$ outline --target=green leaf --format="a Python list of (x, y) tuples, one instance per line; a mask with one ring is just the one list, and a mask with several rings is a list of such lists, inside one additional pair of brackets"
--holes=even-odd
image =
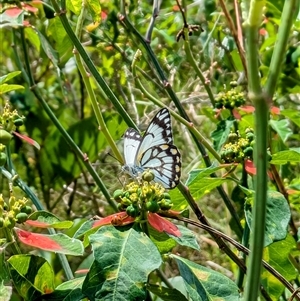
[(218, 170), (222, 168), (224, 168), (224, 166), (219, 166), (217, 167), (211, 167), (204, 169), (193, 170), (190, 174), (186, 185), (187, 185), (191, 193), (194, 198), (200, 198), (204, 195), (208, 193), (213, 189), (225, 182), (227, 180), (224, 178), (214, 178), (208, 177), (209, 175)]
[(12, 293), (12, 286), (5, 286), (3, 282), (0, 281), (0, 295), (1, 299), (0, 300), (3, 301), (9, 301), (13, 299), (11, 299)]
[(272, 164), (279, 165), (283, 165), (289, 163), (287, 162), (294, 163), (299, 163), (300, 161), (300, 153), (294, 150), (286, 150), (274, 154), (273, 156), (272, 154), (272, 159), (270, 163)]
[(23, 243), (32, 247), (38, 248), (44, 250), (64, 254), (70, 255), (79, 256), (83, 254), (83, 247), (82, 242), (76, 239), (68, 237), (67, 235), (61, 233), (49, 235), (43, 234), (34, 233), (22, 230), (18, 228), (14, 228), (19, 240)]
[[(179, 245), (186, 246), (192, 248), (196, 250), (200, 250), (200, 248), (193, 231), (190, 230), (186, 227), (179, 225), (177, 225), (177, 227), (180, 231), (181, 232), (181, 236), (178, 236), (178, 237), (170, 235)], [(168, 236), (168, 233), (167, 234)]]
[[(298, 274), (296, 269), (290, 261), (289, 257), (293, 249), (297, 248), (294, 238), (288, 234), (285, 240), (273, 243), (264, 249), (264, 259), (288, 281), (292, 281), (296, 278)], [(285, 287), (278, 279), (266, 270), (264, 269), (262, 276), (262, 284), (267, 291), (272, 300), (279, 300), (279, 298), (283, 292)]]
[(173, 236), (170, 236), (168, 235), (164, 232), (159, 232), (149, 225), (148, 230), (149, 228), (149, 231), (150, 237), (153, 243), (154, 243), (161, 254), (165, 254), (171, 251), (176, 245), (176, 243)]
[(235, 120), (232, 120), (228, 119), (226, 120), (222, 120), (218, 123), (217, 128), (216, 130), (212, 132), (211, 137), (213, 138), (214, 142), (214, 146), (215, 150), (219, 151), (223, 145), (227, 140), (230, 133), (232, 129), (233, 123), (234, 125)]
[(27, 222), (26, 220), (26, 224), (37, 227), (42, 228), (48, 228), (65, 229), (69, 228), (73, 225), (73, 221), (61, 221), (54, 215), (53, 214), (46, 211), (36, 211), (29, 216)]
[(190, 296), (193, 301), (213, 300), (228, 301), (239, 301), (239, 290), (235, 283), (231, 280), (223, 275), (213, 270), (206, 268), (186, 259), (180, 257), (172, 254), (170, 257), (174, 258), (177, 262), (180, 274), (183, 278), (185, 282), (186, 288)]
[(11, 72), (5, 75), (0, 77), (0, 85), (1, 85), (6, 82), (18, 75), (21, 74), (21, 71), (13, 71), (15, 72)]
[(208, 177), (212, 174), (219, 170), (224, 168), (225, 167), (221, 165), (219, 166), (211, 166), (207, 168), (201, 169), (197, 169), (193, 170), (189, 173), (187, 182), (184, 184), (188, 186), (192, 184), (193, 182), (197, 182), (204, 178)]
[(5, 84), (0, 85), (0, 95), (8, 92), (17, 90), (24, 89), (24, 87), (20, 85), (13, 84), (9, 84), (3, 83)]
[(67, 0), (66, 3), (68, 9), (69, 9), (77, 15), (79, 15), (82, 9), (82, 0)]
[(168, 192), (173, 203), (172, 210), (179, 211), (181, 211), (187, 208), (188, 206), (188, 204), (186, 200), (178, 188), (174, 188), (176, 189), (173, 189)]
[(129, 301), (138, 300), (144, 300), (146, 297), (146, 289), (144, 285), (147, 281), (149, 274), (160, 266), (162, 262), (161, 257), (157, 249), (148, 236), (136, 229), (128, 227), (120, 227), (106, 226), (100, 228), (96, 233), (90, 236), (90, 240), (93, 248), (94, 256), (95, 260), (90, 269), (83, 284), (83, 292), (91, 301), (96, 300), (125, 300)]
[(282, 110), (280, 113), (286, 117), (287, 117), (299, 127), (300, 127), (300, 112), (299, 110), (289, 109), (284, 109), (286, 110)]
[(55, 291), (50, 294), (45, 295), (43, 299), (44, 301), (44, 299), (48, 301), (56, 301), (60, 300), (67, 301), (79, 301), (83, 300), (85, 296), (82, 293), (82, 285), (85, 278), (86, 277), (80, 277), (65, 282), (56, 287)]
[[(41, 32), (36, 29), (35, 29), (40, 39), (40, 40), (42, 47), (45, 52), (47, 56), (51, 61), (56, 68), (58, 68), (58, 55), (57, 51), (53, 49), (51, 45)], [(55, 19), (57, 19), (56, 17)]]
[(12, 255), (8, 260), (9, 267), (11, 276), (14, 282), (15, 287), (20, 295), (26, 300), (34, 300), (43, 294), (49, 293), (54, 291), (54, 274), (51, 266), (44, 258), (33, 255)]
[(226, 180), (225, 178), (210, 178), (204, 177), (206, 178), (201, 178), (201, 180), (193, 181), (193, 183), (188, 186), (190, 192), (194, 198), (198, 199), (202, 197), (204, 195), (208, 193), (215, 188), (223, 184)]
[(49, 21), (49, 25), (47, 29), (47, 35), (51, 36), (55, 41), (56, 42), (55, 46), (56, 50), (59, 54), (60, 60), (60, 64), (66, 63), (73, 54), (72, 49), (73, 51), (73, 44), (66, 32), (59, 18), (54, 18), (50, 20)]
[(283, 142), (287, 142), (286, 141), (293, 133), (291, 129), (290, 128), (289, 122), (287, 119), (283, 119), (281, 120), (270, 120), (270, 125), (275, 132), (279, 135)]
[(100, 1), (98, 0), (88, 0), (86, 1), (89, 12), (91, 15), (94, 22), (98, 22), (101, 21), (101, 10)]
[(35, 30), (34, 29), (30, 27), (27, 27), (24, 29), (26, 37), (35, 48), (38, 52), (40, 52), (40, 48), (41, 44), (39, 36)]
[[(265, 247), (269, 245), (275, 241), (282, 240), (286, 237), (287, 233), (287, 229), (290, 219), (291, 213), (287, 201), (281, 193), (274, 191), (268, 191), (267, 198), (266, 228), (265, 231), (264, 245)], [(250, 229), (251, 229), (252, 217), (252, 208), (253, 198), (249, 198), (245, 204), (245, 217)]]
[(188, 300), (181, 292), (174, 288), (167, 288), (163, 286), (153, 285), (148, 285), (147, 287), (150, 292), (157, 296), (161, 299), (165, 301), (172, 301), (176, 300), (181, 301), (188, 301)]

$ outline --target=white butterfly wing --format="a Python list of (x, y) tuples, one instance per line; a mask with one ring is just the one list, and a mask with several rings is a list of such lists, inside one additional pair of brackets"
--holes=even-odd
[(165, 188), (171, 189), (177, 186), (180, 180), (181, 172), (181, 163), (180, 154), (176, 146), (168, 144), (163, 144), (148, 149), (143, 155), (141, 159), (140, 164), (143, 169), (149, 169), (153, 172), (155, 177), (154, 181), (159, 183)]
[(164, 187), (170, 189), (176, 187), (180, 180), (181, 170), (181, 159), (180, 154), (177, 148), (173, 143), (170, 114), (168, 109), (164, 108), (157, 113), (149, 125), (143, 137), (133, 128), (129, 128), (124, 135), (124, 152), (125, 164), (122, 169), (133, 177), (135, 177), (147, 169), (153, 172), (155, 177), (154, 181), (159, 183)]
[(136, 163), (140, 162), (141, 158), (146, 150), (155, 146), (165, 144), (173, 144), (172, 132), (171, 125), (171, 118), (168, 109), (164, 108), (157, 113), (149, 125), (144, 135), (140, 144), (137, 152)]
[(142, 139), (141, 135), (134, 129), (132, 128), (128, 128), (130, 129), (127, 129), (124, 135), (124, 153), (125, 165), (132, 165), (135, 163), (136, 155)]

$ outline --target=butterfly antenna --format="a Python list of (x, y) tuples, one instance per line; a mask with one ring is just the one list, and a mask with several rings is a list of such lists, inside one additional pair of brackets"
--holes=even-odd
[(115, 156), (108, 152), (107, 151), (106, 155), (112, 157), (113, 158), (121, 164), (122, 164), (122, 162), (118, 160)]

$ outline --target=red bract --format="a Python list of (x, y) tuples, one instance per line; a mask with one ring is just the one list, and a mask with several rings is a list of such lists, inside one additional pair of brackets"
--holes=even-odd
[(25, 223), (25, 224), (36, 227), (41, 228), (49, 228), (50, 225), (51, 227), (51, 224), (43, 222), (36, 220), (27, 220)]
[(234, 117), (234, 118), (238, 120), (241, 120), (241, 116), (239, 112), (235, 109), (234, 108), (232, 112)]
[(253, 113), (255, 110), (254, 106), (241, 106), (240, 109), (241, 110), (247, 113)]
[(112, 224), (116, 226), (120, 226), (129, 224), (134, 222), (135, 218), (128, 216), (129, 215), (125, 212), (120, 212), (106, 217), (99, 220), (95, 221), (91, 228), (94, 228), (99, 227), (105, 225)]
[(174, 236), (179, 237), (181, 236), (181, 232), (179, 230), (176, 225), (169, 221), (163, 218), (157, 214), (155, 213), (149, 213), (148, 216), (148, 221), (150, 225), (158, 231), (161, 232), (165, 232)]
[(36, 141), (32, 139), (27, 136), (21, 134), (17, 132), (13, 131), (13, 134), (25, 141), (30, 144), (34, 146), (39, 150), (40, 150), (40, 146)]
[(245, 163), (245, 169), (248, 174), (252, 175), (256, 175), (256, 167), (254, 165), (253, 161), (249, 160), (246, 160)]
[(6, 10), (5, 9), (5, 14), (10, 17), (14, 18), (21, 14), (23, 10), (17, 7), (12, 7), (14, 8), (10, 8)]
[(18, 237), (21, 242), (27, 245), (45, 250), (53, 251), (57, 251), (62, 250), (62, 248), (57, 242), (46, 235), (33, 233), (29, 232), (16, 228), (15, 227), (15, 231)]

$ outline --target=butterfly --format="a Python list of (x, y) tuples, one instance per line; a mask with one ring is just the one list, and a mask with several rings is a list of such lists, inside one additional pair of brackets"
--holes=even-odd
[(127, 129), (124, 135), (124, 152), (125, 164), (121, 169), (134, 178), (143, 173), (144, 171), (149, 170), (154, 174), (154, 182), (160, 183), (164, 188), (171, 189), (176, 187), (180, 181), (181, 169), (181, 157), (177, 147), (173, 143), (171, 123), (171, 118), (168, 109), (162, 108), (155, 116), (149, 125), (143, 137), (134, 129), (132, 128)]

